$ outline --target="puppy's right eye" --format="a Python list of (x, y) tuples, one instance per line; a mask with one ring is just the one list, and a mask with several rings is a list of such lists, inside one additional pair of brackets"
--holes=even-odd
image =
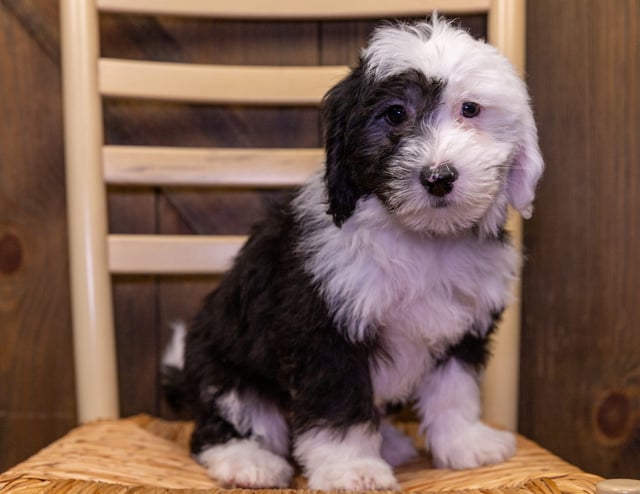
[(397, 125), (402, 123), (407, 120), (407, 116), (405, 108), (400, 105), (392, 105), (387, 109), (385, 113), (385, 117), (388, 122), (393, 125)]
[(479, 115), (481, 110), (481, 106), (477, 103), (468, 101), (462, 103), (461, 112), (462, 116), (466, 118), (473, 118)]

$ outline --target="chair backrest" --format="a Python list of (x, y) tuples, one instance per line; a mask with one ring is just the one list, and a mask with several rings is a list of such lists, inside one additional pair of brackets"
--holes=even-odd
[[(276, 187), (297, 185), (323, 164), (322, 149), (220, 149), (113, 146), (104, 145), (102, 98), (121, 97), (221, 104), (318, 106), (325, 91), (348, 71), (347, 67), (325, 66), (299, 67), (206, 65), (108, 59), (100, 56), (98, 19), (101, 12), (164, 15), (197, 16), (222, 19), (289, 20), (378, 18), (424, 16), (434, 10), (446, 15), (486, 12), (488, 16), (488, 38), (522, 71), (524, 52), (524, 0), (302, 0), (245, 0), (230, 2), (203, 0), (60, 0), (62, 42), (68, 213), (78, 416), (80, 421), (119, 415), (111, 283), (113, 273), (219, 273), (225, 270), (244, 239), (238, 236), (121, 235), (108, 233), (106, 189), (111, 184), (167, 186)], [(516, 301), (504, 317), (485, 386), (485, 418), (512, 428), (516, 426), (518, 373), (519, 307)], [(520, 222), (512, 215), (510, 227), (516, 239), (520, 238)]]

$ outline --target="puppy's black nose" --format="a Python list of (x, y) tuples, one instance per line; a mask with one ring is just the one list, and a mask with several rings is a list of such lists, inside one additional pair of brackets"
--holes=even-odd
[(438, 197), (443, 197), (448, 194), (453, 190), (454, 184), (458, 177), (458, 173), (455, 167), (451, 163), (445, 162), (434, 166), (425, 166), (420, 173), (420, 179), (421, 183), (431, 195)]

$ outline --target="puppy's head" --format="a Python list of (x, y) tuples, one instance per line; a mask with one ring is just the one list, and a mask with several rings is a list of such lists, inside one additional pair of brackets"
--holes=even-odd
[(388, 212), (409, 230), (445, 236), (475, 227), (488, 234), (497, 232), (505, 222), (506, 207), (509, 203), (526, 218), (530, 217), (536, 184), (542, 172), (543, 163), (537, 141), (537, 133), (526, 88), (510, 63), (491, 46), (474, 39), (464, 31), (434, 17), (432, 21), (409, 25), (387, 25), (375, 31), (368, 47), (363, 50), (359, 66), (325, 96), (323, 111), (326, 143), (326, 182), (330, 213), (338, 227), (352, 215), (360, 198), (376, 196)]

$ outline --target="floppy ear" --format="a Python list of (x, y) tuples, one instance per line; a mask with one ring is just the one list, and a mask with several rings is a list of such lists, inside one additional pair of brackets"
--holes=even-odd
[(539, 146), (536, 126), (530, 108), (523, 124), (523, 134), (518, 152), (509, 172), (507, 190), (509, 203), (526, 219), (531, 218), (536, 186), (543, 172), (544, 164)]
[(353, 213), (358, 199), (361, 195), (354, 178), (355, 171), (349, 162), (349, 142), (350, 128), (354, 112), (358, 102), (363, 71), (361, 65), (348, 76), (334, 87), (324, 96), (322, 114), (324, 126), (326, 160), (325, 179), (328, 197), (328, 214), (332, 215), (335, 224), (340, 227)]

